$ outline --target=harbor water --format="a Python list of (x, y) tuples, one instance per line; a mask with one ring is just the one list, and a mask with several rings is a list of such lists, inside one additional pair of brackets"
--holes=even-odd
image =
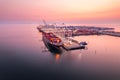
[[(105, 35), (94, 35), (80, 36), (72, 37), (76, 40), (80, 42), (85, 40), (88, 44), (86, 48), (84, 49), (73, 50), (69, 51), (63, 50), (63, 52), (61, 53), (56, 53), (48, 51), (48, 50), (45, 46), (42, 40), (42, 34), (35, 28), (39, 25), (37, 24), (0, 24), (0, 80), (51, 80), (100, 80), (120, 80), (120, 37), (117, 37)], [(115, 31), (120, 31), (120, 25), (93, 25), (95, 26), (106, 27), (111, 27), (116, 28)]]

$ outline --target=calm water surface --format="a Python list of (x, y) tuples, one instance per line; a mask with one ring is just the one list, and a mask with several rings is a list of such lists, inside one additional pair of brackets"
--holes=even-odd
[[(43, 43), (41, 37), (41, 33), (38, 32), (36, 28), (37, 24), (0, 24), (0, 80), (11, 80), (9, 79), (16, 80), (66, 80), (81, 80), (79, 79), (86, 80), (107, 80), (105, 79), (114, 80), (119, 80), (120, 78), (120, 37), (107, 36), (107, 35), (101, 36), (103, 35), (98, 36), (94, 35), (95, 36), (84, 36), (74, 37), (74, 39), (78, 40), (80, 43), (80, 41), (84, 41), (88, 42), (87, 48), (85, 50), (81, 50), (67, 51), (63, 50), (63, 53), (59, 54), (57, 53), (53, 53), (49, 52)], [(120, 29), (117, 24), (117, 26), (116, 30), (119, 31)]]

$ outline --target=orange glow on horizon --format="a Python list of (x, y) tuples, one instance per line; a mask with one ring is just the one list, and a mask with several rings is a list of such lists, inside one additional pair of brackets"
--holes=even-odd
[(27, 21), (38, 21), (42, 19), (56, 21), (54, 20), (60, 21), (58, 20), (65, 21), (83, 21), (88, 22), (92, 20), (94, 21), (99, 20), (112, 20), (113, 22), (117, 20), (118, 22), (120, 19), (120, 0), (58, 0), (30, 0), (32, 1), (27, 0), (23, 1), (25, 0), (1, 0), (0, 3), (0, 21), (4, 20), (8, 20)]

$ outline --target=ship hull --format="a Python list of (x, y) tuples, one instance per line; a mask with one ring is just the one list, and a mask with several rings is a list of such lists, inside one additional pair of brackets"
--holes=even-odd
[(42, 39), (45, 45), (49, 50), (50, 52), (55, 53), (62, 53), (62, 49), (61, 46), (56, 45), (52, 44), (46, 39), (44, 35), (42, 35)]

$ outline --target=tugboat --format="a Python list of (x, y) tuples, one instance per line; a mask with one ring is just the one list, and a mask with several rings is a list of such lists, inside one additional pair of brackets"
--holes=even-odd
[(58, 37), (52, 33), (48, 33), (42, 32), (42, 38), (44, 43), (49, 50), (52, 51), (61, 53), (62, 49), (61, 51), (61, 47), (63, 46), (62, 40)]

